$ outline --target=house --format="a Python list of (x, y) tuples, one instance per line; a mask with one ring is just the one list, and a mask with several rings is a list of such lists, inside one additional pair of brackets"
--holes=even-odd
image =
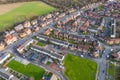
[(23, 31), (19, 33), (19, 36), (22, 38), (26, 37), (28, 35)]
[(0, 64), (1, 64), (10, 57), (10, 53), (1, 53), (0, 56)]
[(53, 29), (51, 28), (50, 28), (46, 29), (46, 31), (44, 33), (44, 35), (49, 35)]
[(88, 45), (84, 45), (83, 48), (83, 52), (86, 53), (89, 51), (89, 46)]
[(74, 35), (72, 34), (69, 35), (69, 40), (73, 40)]
[(99, 52), (95, 51), (94, 53), (93, 51), (93, 57), (98, 58), (99, 56)]
[(53, 74), (50, 80), (58, 80), (57, 76), (54, 74)]
[(88, 20), (86, 21), (85, 22), (80, 28), (80, 30), (84, 32), (85, 34), (87, 32), (89, 25), (89, 21)]
[(50, 56), (52, 58), (57, 59), (61, 61), (64, 59), (64, 55), (60, 54), (59, 53), (47, 50), (41, 47), (36, 45), (32, 45), (31, 48), (33, 50), (46, 55)]
[(22, 24), (20, 24), (14, 27), (15, 31), (17, 31), (17, 32), (22, 30), (24, 28)]
[(25, 21), (23, 24), (24, 27), (26, 28), (31, 26), (31, 25), (30, 21)]
[(2, 69), (0, 69), (0, 77), (1, 77), (6, 80), (19, 80), (19, 79), (10, 73)]
[(52, 62), (49, 66), (53, 69), (55, 69), (57, 71), (62, 72), (62, 70), (57, 64), (53, 63)]
[(60, 30), (56, 30), (55, 28), (54, 32), (54, 36), (58, 37), (59, 36)]
[(31, 34), (31, 29), (27, 28), (23, 30), (27, 35)]
[(120, 51), (117, 52), (112, 54), (112, 56), (115, 60), (120, 61)]
[(13, 35), (9, 33), (6, 33), (5, 37), (4, 35), (4, 42), (8, 45), (14, 43), (16, 40), (17, 42), (17, 36)]
[(30, 40), (29, 40), (22, 44), (17, 48), (17, 50), (20, 54), (24, 54), (24, 50), (27, 49), (27, 45), (28, 46), (35, 41), (32, 39)]
[(120, 44), (120, 38), (115, 38), (113, 39), (108, 39), (106, 42), (111, 45), (114, 44)]
[(40, 27), (45, 27), (47, 25), (46, 22), (42, 22), (44, 23), (40, 23)]
[(37, 26), (38, 27), (34, 27), (34, 31), (36, 32), (40, 30), (41, 29)]
[(36, 25), (38, 23), (37, 19), (35, 19), (31, 21), (32, 26), (33, 25)]
[(77, 47), (79, 51), (86, 53), (89, 51), (89, 46), (87, 45), (78, 45), (78, 47)]
[(0, 51), (4, 50), (5, 47), (5, 43), (4, 42), (0, 42)]

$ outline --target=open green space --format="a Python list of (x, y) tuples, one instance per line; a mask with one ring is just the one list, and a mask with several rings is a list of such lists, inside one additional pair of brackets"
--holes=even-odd
[(70, 80), (95, 80), (96, 72), (97, 68), (97, 64), (94, 62), (88, 59), (82, 58), (69, 54), (65, 57), (65, 58), (63, 63), (65, 67), (65, 69), (66, 69), (64, 73), (65, 73), (65, 74), (69, 79)]
[(38, 1), (33, 1), (35, 2), (26, 2), (20, 6), (12, 10), (1, 15), (0, 16), (0, 31), (6, 30), (5, 29), (10, 27), (17, 23), (21, 22), (28, 19), (32, 18), (32, 17), (41, 15), (46, 14), (55, 10), (56, 9), (42, 2)]
[(110, 63), (109, 65), (108, 72), (109, 75), (114, 76), (114, 64)]
[(37, 45), (40, 46), (45, 46), (45, 44), (41, 42), (37, 42)]
[(43, 69), (32, 64), (25, 65), (18, 62), (14, 60), (13, 59), (10, 63), (9, 62), (7, 66), (16, 71), (25, 75), (29, 77), (34, 77), (35, 79), (36, 80), (41, 80), (42, 77), (45, 72)]
[(120, 80), (120, 66), (116, 66), (115, 73), (115, 80)]

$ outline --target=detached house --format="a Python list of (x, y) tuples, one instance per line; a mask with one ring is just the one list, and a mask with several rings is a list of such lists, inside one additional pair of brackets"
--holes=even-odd
[(16, 40), (17, 42), (17, 36), (13, 35), (9, 33), (6, 33), (5, 37), (4, 35), (4, 40), (7, 45), (14, 43)]
[(17, 32), (22, 30), (24, 28), (22, 24), (20, 24), (14, 27), (15, 31), (17, 31)]
[(30, 21), (25, 21), (23, 24), (24, 27), (26, 28), (31, 26), (31, 25)]
[(53, 29), (52, 28), (48, 28), (44, 33), (44, 35), (49, 35)]
[(4, 42), (0, 42), (0, 51), (4, 50), (5, 47), (5, 43)]
[(37, 19), (35, 19), (31, 21), (32, 26), (33, 25), (36, 25), (38, 23)]
[(28, 35), (31, 34), (31, 29), (27, 28), (25, 29), (19, 33), (19, 35), (22, 39), (23, 38)]
[(28, 35), (31, 34), (31, 29), (27, 28), (25, 30), (24, 28), (24, 32)]
[(83, 24), (84, 25), (80, 27), (80, 30), (84, 32), (85, 34), (87, 32), (89, 25), (89, 21), (88, 20)]

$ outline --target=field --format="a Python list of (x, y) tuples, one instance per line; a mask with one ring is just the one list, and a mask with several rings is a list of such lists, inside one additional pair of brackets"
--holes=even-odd
[(115, 67), (114, 64), (110, 63), (109, 62), (108, 74), (108, 75), (112, 77), (109, 77), (109, 80), (114, 80), (114, 73), (115, 75), (114, 71)]
[(97, 67), (97, 64), (94, 62), (90, 60), (81, 58), (78, 57), (70, 54), (68, 54), (64, 60), (64, 63), (63, 63), (65, 67), (65, 69), (66, 69), (64, 73), (65, 73), (65, 74), (69, 79), (70, 80), (95, 80), (96, 71)]
[(115, 77), (116, 75), (115, 80), (120, 80), (120, 66), (117, 66), (115, 72), (116, 72), (115, 75)]
[(111, 62), (109, 65), (108, 72), (109, 75), (114, 76), (114, 66)]
[[(24, 3), (22, 3), (21, 4), (19, 3), (19, 6), (17, 2), (16, 5), (18, 5), (18, 6), (15, 6), (15, 4), (11, 4), (11, 5), (5, 4), (4, 6), (7, 5), (7, 7), (5, 7), (5, 9), (8, 9), (10, 11), (4, 10), (4, 12), (2, 12), (2, 14), (0, 14), (0, 31), (2, 31), (7, 28), (14, 25), (15, 24), (23, 21), (27, 19), (30, 19), (32, 17), (41, 15), (46, 14), (55, 10), (56, 9), (44, 3), (39, 1), (34, 1), (34, 2), (24, 2)], [(2, 7), (2, 8), (0, 8), (0, 11), (3, 11), (3, 8), (4, 8), (3, 6), (0, 6), (0, 7)], [(14, 5), (15, 8), (11, 7), (11, 5)]]
[(40, 46), (45, 46), (45, 44), (41, 42), (38, 42), (37, 45)]
[(32, 64), (28, 64), (27, 66), (18, 62), (14, 60), (12, 60), (7, 66), (18, 72), (19, 72), (29, 77), (34, 77), (35, 79), (36, 80), (40, 80), (42, 77), (45, 71), (43, 69), (36, 66)]

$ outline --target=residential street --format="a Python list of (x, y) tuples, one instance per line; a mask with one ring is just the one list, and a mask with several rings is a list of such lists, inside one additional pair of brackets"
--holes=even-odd
[[(93, 60), (91, 61), (95, 61), (98, 65), (99, 68), (98, 68), (96, 72), (97, 72), (96, 75), (96, 80), (106, 80), (107, 74), (107, 63), (108, 59), (107, 61), (107, 56), (111, 51), (112, 49), (116, 49), (120, 48), (120, 47), (118, 44), (116, 47), (116, 45), (112, 47), (110, 46), (108, 46), (104, 43), (103, 43), (93, 36), (93, 34), (85, 35), (86, 34), (80, 35), (77, 33), (73, 33), (75, 32), (71, 33), (72, 34), (79, 35), (77, 36), (83, 37), (87, 36), (88, 37), (92, 40), (97, 40), (100, 45), (106, 49), (101, 53), (102, 55), (102, 57), (96, 59), (84, 54), (84, 56), (82, 53), (83, 58), (87, 58)], [(19, 40), (14, 43), (9, 45), (10, 46), (5, 47), (7, 48), (1, 52), (0, 53), (10, 52), (16, 56), (14, 57), (19, 57), (17, 58), (22, 57), (16, 53), (16, 48), (27, 41), (30, 40), (35, 36), (37, 36), (41, 33), (46, 32), (44, 31), (48, 28), (53, 28), (55, 24), (59, 21), (63, 21), (67, 18), (71, 16), (72, 14), (76, 14), (77, 13), (81, 14), (82, 11), (77, 11), (77, 12), (64, 16), (63, 18), (54, 22), (43, 28), (42, 28), (37, 32), (31, 34), (24, 38), (20, 38)], [(59, 75), (60, 80), (68, 80), (67, 78), (63, 73), (51, 68), (48, 66), (44, 64), (40, 63), (36, 63), (31, 61), (31, 63), (40, 67), (41, 67), (47, 71), (49, 71), (57, 75), (58, 77)], [(67, 54), (68, 53), (81, 57), (81, 52), (80, 54), (77, 50), (73, 52), (69, 50), (65, 49), (67, 50), (61, 51)]]

